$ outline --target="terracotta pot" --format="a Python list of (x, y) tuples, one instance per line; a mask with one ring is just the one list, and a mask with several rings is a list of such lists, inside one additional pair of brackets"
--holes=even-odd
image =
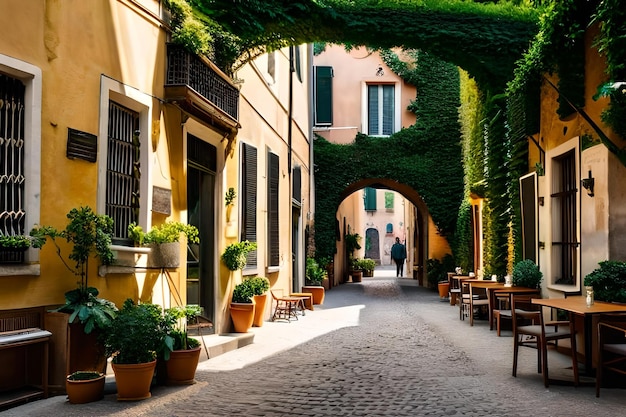
[(303, 286), (302, 288), (302, 292), (305, 293), (311, 293), (313, 296), (313, 304), (318, 305), (324, 304), (323, 303), (325, 296), (325, 291), (323, 286)]
[(447, 282), (442, 282), (438, 283), (438, 290), (440, 298), (447, 298), (449, 293), (449, 283)]
[(357, 271), (352, 271), (351, 276), (352, 274), (352, 282), (360, 282), (362, 281), (363, 271), (359, 270)]
[(230, 312), (234, 327), (234, 331), (237, 333), (247, 333), (252, 326), (254, 319), (255, 306), (254, 303), (230, 303)]
[(156, 360), (151, 362), (138, 364), (118, 364), (112, 363), (112, 367), (115, 375), (117, 390), (117, 397), (118, 401), (126, 401), (146, 399), (151, 397), (150, 389), (156, 365)]
[(97, 401), (103, 398), (104, 394), (105, 375), (100, 372), (98, 377), (93, 379), (79, 380), (71, 380), (69, 375), (66, 380), (66, 392), (70, 403), (75, 404), (82, 404)]
[(253, 295), (254, 300), (255, 308), (253, 323), (254, 327), (260, 327), (263, 325), (264, 321), (265, 307), (266, 309), (267, 294), (260, 295)]
[(200, 346), (196, 348), (184, 350), (176, 350), (171, 352), (169, 360), (166, 361), (167, 383), (169, 385), (189, 385), (195, 383), (194, 377), (199, 360), (201, 350)]

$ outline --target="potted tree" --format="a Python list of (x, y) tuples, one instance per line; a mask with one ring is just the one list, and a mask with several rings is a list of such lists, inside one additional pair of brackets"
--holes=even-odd
[(619, 303), (626, 303), (626, 262), (616, 261), (602, 261), (597, 268), (585, 276), (584, 281), (584, 286), (592, 286), (594, 293), (594, 298), (599, 301)]
[(163, 358), (165, 362), (166, 383), (170, 385), (186, 385), (194, 383), (195, 374), (199, 360), (201, 348), (200, 343), (196, 338), (189, 337), (187, 330), (187, 322), (201, 313), (199, 305), (175, 306), (165, 310), (164, 315), (166, 326), (166, 330), (172, 338), (173, 343), (170, 350), (166, 348), (163, 353)]
[(244, 281), (234, 286), (230, 307), (230, 312), (234, 327), (235, 332), (240, 333), (247, 333), (252, 326), (254, 320), (255, 306), (253, 298), (254, 294), (254, 288), (249, 279)]
[(265, 277), (256, 276), (254, 277), (248, 278), (252, 287), (255, 310), (253, 324), (256, 327), (261, 327), (264, 322), (264, 314), (267, 302), (267, 292), (270, 288), (270, 284), (269, 279)]
[(172, 268), (177, 268), (180, 263), (180, 237), (182, 233), (186, 236), (188, 243), (195, 244), (199, 243), (199, 231), (195, 226), (176, 221), (173, 221), (153, 226), (149, 232), (144, 232), (142, 227), (135, 223), (131, 223), (128, 228), (129, 237), (139, 246), (149, 246), (151, 250), (149, 257), (149, 266), (155, 267)]
[(327, 271), (319, 265), (317, 261), (311, 257), (306, 258), (305, 277), (306, 285), (302, 287), (302, 293), (311, 293), (313, 296), (313, 304), (323, 304), (325, 296), (325, 290), (322, 284), (323, 280), (327, 277)]
[(161, 306), (149, 303), (135, 304), (132, 299), (127, 299), (120, 310), (107, 331), (105, 341), (106, 352), (112, 359), (112, 366), (115, 376), (118, 400), (139, 400), (151, 397), (150, 388), (156, 365), (157, 352), (165, 357), (173, 350), (174, 340), (167, 330), (169, 326), (164, 319)]
[[(110, 248), (113, 229), (113, 218), (95, 213), (87, 206), (72, 210), (67, 214), (68, 222), (64, 230), (58, 230), (51, 226), (42, 226), (32, 229), (30, 233), (33, 247), (40, 248), (49, 240), (54, 244), (57, 254), (67, 269), (79, 278), (78, 287), (65, 293), (65, 304), (52, 311), (69, 314), (67, 321), (70, 327), (68, 334), (69, 355), (66, 368), (68, 374), (77, 371), (93, 370), (104, 373), (106, 366), (106, 360), (103, 343), (100, 339), (101, 334), (107, 330), (116, 315), (117, 308), (111, 301), (98, 297), (99, 291), (94, 287), (89, 286), (89, 260), (94, 255), (102, 264), (109, 265), (114, 261), (114, 255)], [(57, 239), (63, 239), (73, 246), (66, 260)]]

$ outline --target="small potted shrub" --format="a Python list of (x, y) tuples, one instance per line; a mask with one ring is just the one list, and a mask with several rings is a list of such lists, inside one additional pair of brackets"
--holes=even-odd
[(135, 304), (131, 299), (127, 299), (122, 308), (106, 333), (105, 344), (107, 354), (112, 358), (112, 366), (115, 376), (118, 394), (117, 395), (118, 400), (139, 400), (151, 397), (150, 388), (156, 365), (157, 352), (166, 357), (172, 349), (174, 342), (172, 336), (168, 334), (168, 326), (163, 317), (161, 306), (149, 303)]
[(306, 260), (305, 277), (306, 285), (302, 287), (302, 293), (311, 293), (313, 297), (313, 304), (323, 304), (325, 296), (325, 290), (322, 284), (323, 280), (327, 278), (327, 271), (319, 265), (319, 264), (314, 258), (308, 257)]
[(221, 256), (222, 260), (229, 270), (235, 271), (243, 269), (246, 265), (248, 253), (257, 249), (257, 243), (246, 240), (239, 242), (233, 243), (227, 246)]
[(247, 279), (252, 287), (254, 304), (255, 306), (255, 311), (253, 323), (254, 327), (262, 327), (264, 320), (264, 315), (267, 302), (267, 292), (270, 287), (270, 283), (268, 278), (259, 276), (255, 276)]
[(351, 264), (351, 270), (352, 282), (361, 282), (362, 280), (363, 272), (363, 268), (362, 259), (358, 258), (353, 258)]
[(240, 333), (246, 333), (252, 326), (254, 318), (255, 305), (253, 300), (254, 292), (254, 288), (249, 279), (244, 281), (236, 285), (233, 290), (231, 303), (230, 304), (230, 313), (233, 323), (235, 332)]
[(199, 231), (195, 226), (176, 221), (173, 221), (153, 226), (149, 232), (144, 232), (142, 228), (135, 223), (131, 223), (128, 228), (128, 235), (134, 241), (137, 246), (149, 246), (151, 250), (149, 257), (149, 266), (155, 267), (172, 268), (178, 267), (180, 263), (180, 244), (179, 242), (181, 234), (185, 235), (188, 243), (193, 244), (199, 243)]
[(24, 263), (24, 252), (31, 247), (31, 237), (24, 235), (12, 235), (0, 234), (0, 264), (9, 264)]
[(512, 280), (513, 286), (526, 287), (534, 289), (540, 288), (540, 285), (543, 275), (536, 264), (531, 260), (527, 259), (514, 264)]
[(163, 358), (165, 361), (166, 382), (170, 385), (185, 385), (194, 383), (195, 374), (199, 360), (201, 348), (200, 343), (197, 339), (189, 337), (187, 330), (187, 323), (193, 318), (200, 313), (200, 307), (196, 305), (190, 305), (185, 307), (179, 306), (164, 310), (165, 327), (172, 339), (171, 352), (168, 348), (164, 350)]
[(360, 265), (363, 272), (363, 276), (366, 277), (373, 277), (374, 270), (376, 265), (376, 262), (372, 259), (366, 258), (361, 260), (360, 261)]

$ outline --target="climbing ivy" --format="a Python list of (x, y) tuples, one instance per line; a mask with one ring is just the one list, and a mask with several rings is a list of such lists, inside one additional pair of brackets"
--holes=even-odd
[(461, 203), (463, 187), (459, 128), (457, 110), (459, 103), (459, 73), (456, 66), (442, 61), (424, 52), (412, 52), (415, 62), (417, 88), (420, 93), (415, 101), (417, 110), (417, 123), (389, 137), (371, 137), (361, 134), (357, 135), (353, 144), (347, 145), (333, 144), (320, 137), (316, 138), (314, 148), (316, 187), (316, 202), (315, 233), (316, 257), (332, 256), (335, 250), (335, 219), (342, 191), (349, 185), (366, 178), (388, 178), (410, 186), (418, 192), (428, 207), (430, 215), (441, 233), (453, 238), (456, 225), (458, 208)]

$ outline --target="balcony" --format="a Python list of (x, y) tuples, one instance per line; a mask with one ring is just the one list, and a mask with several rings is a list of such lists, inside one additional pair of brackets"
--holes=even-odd
[(191, 54), (178, 45), (167, 44), (167, 70), (165, 86), (165, 101), (174, 104), (203, 123), (225, 132), (230, 136), (234, 136), (240, 126), (238, 122), (238, 113), (239, 91), (228, 77), (206, 58)]

